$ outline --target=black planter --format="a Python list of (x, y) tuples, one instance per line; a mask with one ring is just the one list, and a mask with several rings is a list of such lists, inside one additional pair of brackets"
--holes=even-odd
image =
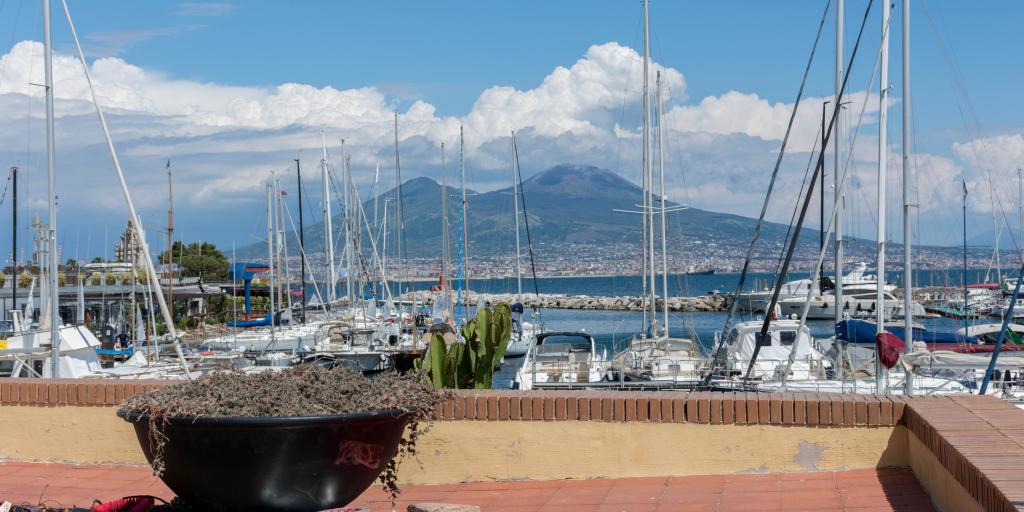
[[(167, 440), (164, 450), (165, 469), (162, 479), (178, 496), (197, 507), (216, 510), (314, 511), (340, 507), (351, 502), (370, 486), (397, 452), (398, 444), (411, 414), (395, 410), (378, 412), (311, 417), (171, 418), (164, 430)], [(119, 410), (118, 415), (133, 424), (140, 444), (148, 460), (154, 460), (149, 438), (150, 427), (148, 415), (124, 414)]]

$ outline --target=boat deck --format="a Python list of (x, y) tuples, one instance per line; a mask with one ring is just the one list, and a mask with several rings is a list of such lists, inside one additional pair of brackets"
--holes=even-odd
[[(560, 511), (674, 511), (809, 510), (832, 511), (933, 511), (932, 501), (911, 471), (895, 468), (835, 472), (717, 475), (608, 479), (498, 482), (405, 486), (394, 510), (405, 510), (412, 503), (443, 503), (475, 505), (485, 511), (520, 512)], [(148, 467), (128, 466), (98, 466), (45, 463), (0, 462), (0, 503), (5, 500), (17, 505), (24, 504), (89, 508), (96, 499), (107, 501), (131, 495), (153, 495), (169, 501), (174, 494), (151, 474)], [(378, 485), (363, 493), (350, 507), (389, 512), (393, 505)]]

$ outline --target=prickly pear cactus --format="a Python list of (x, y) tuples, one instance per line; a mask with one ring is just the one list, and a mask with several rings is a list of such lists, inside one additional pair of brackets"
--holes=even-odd
[(502, 302), (493, 309), (479, 308), (475, 319), (468, 322), (461, 328), (462, 341), (448, 346), (441, 335), (435, 333), (420, 366), (426, 372), (435, 388), (488, 389), (492, 388), (494, 368), (501, 362), (511, 335), (512, 325), (510, 307)]

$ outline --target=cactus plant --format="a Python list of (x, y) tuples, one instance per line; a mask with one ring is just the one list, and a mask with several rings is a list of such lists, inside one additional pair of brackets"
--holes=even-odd
[(435, 388), (488, 389), (492, 388), (494, 369), (501, 361), (511, 335), (511, 310), (507, 304), (498, 304), (493, 311), (487, 308), (479, 308), (475, 319), (468, 322), (461, 328), (462, 340), (448, 346), (442, 335), (438, 334), (433, 335), (426, 357), (418, 361), (418, 366), (426, 372)]

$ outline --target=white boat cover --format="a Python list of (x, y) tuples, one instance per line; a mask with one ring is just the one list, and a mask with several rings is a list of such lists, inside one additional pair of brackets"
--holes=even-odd
[[(923, 367), (935, 369), (982, 369), (987, 368), (992, 355), (991, 353), (978, 353), (968, 354), (949, 351), (934, 351), (920, 350), (899, 356), (905, 367)], [(1001, 353), (997, 361), (996, 368), (1003, 370), (1010, 369), (1016, 369), (1024, 367), (1024, 354), (1016, 353)]]

